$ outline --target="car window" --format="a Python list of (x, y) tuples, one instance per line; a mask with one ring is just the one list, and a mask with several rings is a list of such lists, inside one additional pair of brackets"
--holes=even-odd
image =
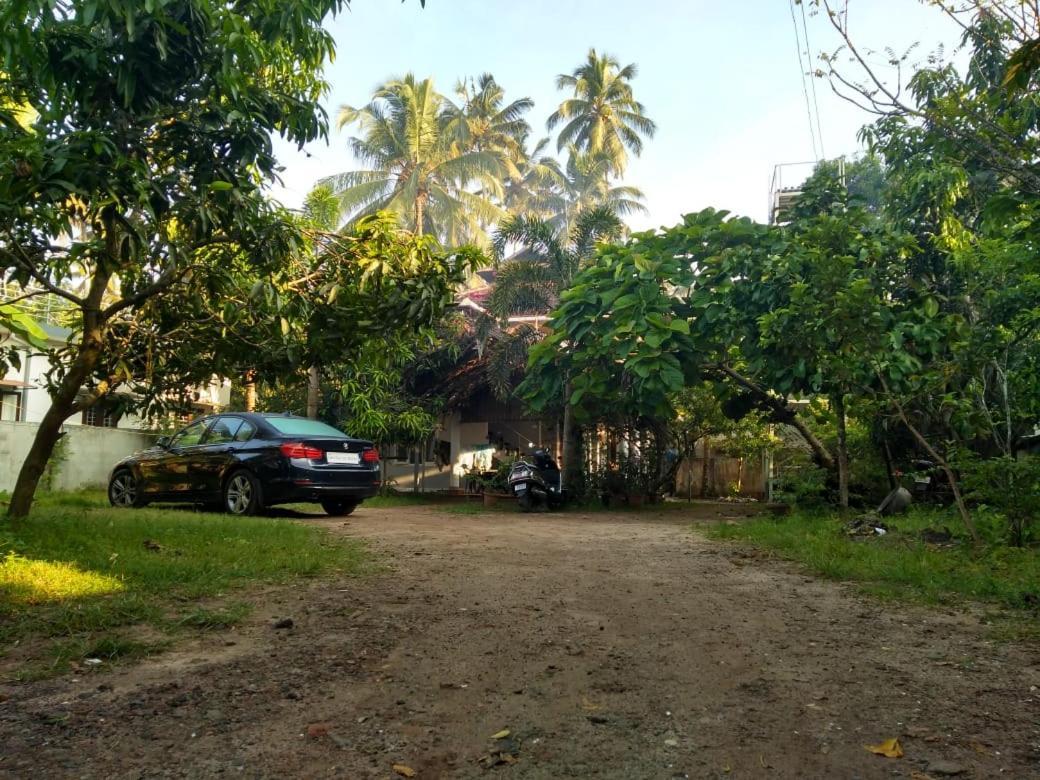
[(345, 434), (330, 426), (315, 420), (291, 417), (266, 417), (265, 421), (281, 434), (296, 436), (315, 436), (341, 438), (348, 438)]
[(175, 435), (171, 441), (171, 447), (183, 447), (196, 445), (200, 442), (210, 420), (201, 420), (191, 424)]
[(236, 417), (219, 417), (210, 428), (202, 442), (207, 445), (228, 443), (235, 440), (235, 436), (239, 428), (244, 421), (240, 418)]
[(254, 425), (247, 421), (243, 420), (242, 423), (234, 437), (235, 442), (242, 442), (247, 441), (252, 438), (256, 430)]

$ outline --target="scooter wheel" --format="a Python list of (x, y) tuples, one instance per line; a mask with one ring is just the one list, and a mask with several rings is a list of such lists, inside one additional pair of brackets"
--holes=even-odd
[(525, 491), (518, 496), (518, 505), (521, 511), (526, 513), (531, 512), (534, 508), (534, 502), (530, 493)]

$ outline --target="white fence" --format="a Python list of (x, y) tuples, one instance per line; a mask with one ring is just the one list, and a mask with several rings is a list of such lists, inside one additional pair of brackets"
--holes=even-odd
[[(54, 476), (50, 487), (55, 490), (73, 490), (83, 488), (105, 486), (112, 466), (121, 458), (152, 445), (158, 435), (139, 431), (75, 425), (66, 425), (63, 440), (52, 468)], [(7, 491), (13, 489), (18, 473), (39, 426), (35, 423), (2, 421), (0, 425), (0, 490)]]

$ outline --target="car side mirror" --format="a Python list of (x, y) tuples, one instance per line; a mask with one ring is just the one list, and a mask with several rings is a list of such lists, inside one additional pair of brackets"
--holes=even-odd
[(162, 436), (158, 438), (156, 443), (159, 448), (164, 449), (168, 448), (171, 440), (169, 436)]

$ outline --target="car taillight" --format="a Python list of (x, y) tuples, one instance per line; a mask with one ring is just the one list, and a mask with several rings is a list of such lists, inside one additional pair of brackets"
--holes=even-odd
[(287, 443), (280, 445), (280, 450), (283, 455), (289, 458), (306, 459), (318, 459), (322, 458), (324, 454), (323, 450), (297, 442), (298, 443)]
[(374, 463), (380, 461), (380, 456), (378, 450), (372, 448), (364, 450), (362, 454), (362, 461), (369, 463)]

